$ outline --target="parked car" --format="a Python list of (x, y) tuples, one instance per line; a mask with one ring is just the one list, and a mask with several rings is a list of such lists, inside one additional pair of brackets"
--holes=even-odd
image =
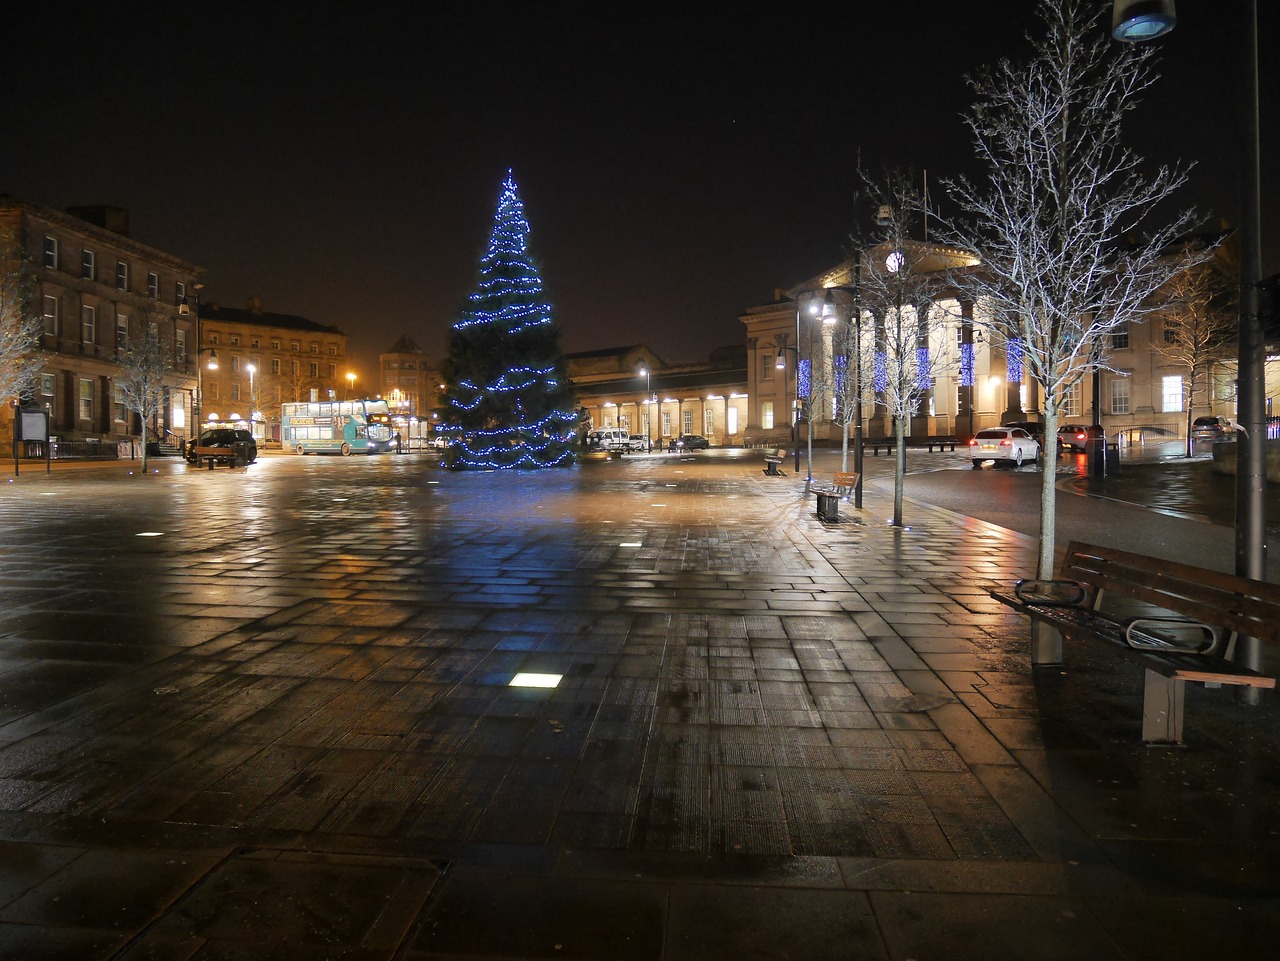
[(196, 454), (196, 447), (226, 449), (225, 461), (231, 461), (237, 444), (244, 445), (239, 449), (244, 451), (245, 463), (251, 463), (256, 460), (257, 452), (256, 441), (249, 430), (235, 428), (218, 427), (205, 429), (198, 437), (188, 441), (184, 455), (189, 463), (196, 464), (199, 460)]
[(625, 451), (630, 449), (630, 439), (627, 432), (619, 428), (605, 428), (592, 431), (587, 434), (586, 443), (588, 449), (612, 451)]
[(1058, 429), (1058, 441), (1060, 451), (1075, 452), (1086, 452), (1087, 448), (1089, 433), (1088, 427), (1081, 425), (1061, 425)]
[(969, 441), (969, 448), (974, 467), (981, 467), (984, 462), (990, 460), (1007, 463), (1019, 466), (1028, 461), (1034, 463), (1039, 459), (1041, 447), (1037, 439), (1020, 426), (1006, 426), (981, 430)]
[(649, 449), (650, 442), (646, 435), (637, 433), (638, 434), (631, 434), (629, 438), (629, 449), (634, 452), (638, 452), (645, 451)]
[(1227, 418), (1216, 416), (1203, 416), (1193, 419), (1191, 431), (1193, 440), (1217, 440), (1230, 439), (1234, 438), (1234, 432)]
[(702, 435), (684, 434), (671, 439), (669, 446), (669, 450), (705, 450), (710, 448), (709, 440)]

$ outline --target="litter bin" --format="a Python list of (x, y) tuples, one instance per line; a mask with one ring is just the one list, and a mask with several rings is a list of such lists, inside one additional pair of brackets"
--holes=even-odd
[(1120, 451), (1118, 443), (1107, 443), (1105, 451), (1105, 471), (1108, 476), (1118, 476), (1120, 472)]
[(249, 462), (249, 446), (247, 442), (241, 441), (235, 441), (232, 445), (231, 467), (243, 466), (247, 466)]

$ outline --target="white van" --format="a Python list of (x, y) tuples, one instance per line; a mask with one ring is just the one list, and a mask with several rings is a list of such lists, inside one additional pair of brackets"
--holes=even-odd
[(589, 449), (617, 451), (625, 451), (629, 449), (629, 435), (626, 430), (618, 428), (607, 428), (590, 431), (587, 436), (587, 445)]

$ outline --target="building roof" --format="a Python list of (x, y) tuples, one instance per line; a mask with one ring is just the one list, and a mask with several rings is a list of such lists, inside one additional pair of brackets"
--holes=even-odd
[(200, 314), (202, 322), (222, 322), (264, 327), (272, 327), (309, 332), (345, 335), (339, 328), (319, 324), (299, 316), (261, 311), (260, 304), (256, 299), (246, 308), (223, 307), (215, 302), (199, 305)]
[(407, 353), (416, 354), (426, 354), (408, 335), (402, 335), (385, 353), (390, 354), (403, 354)]

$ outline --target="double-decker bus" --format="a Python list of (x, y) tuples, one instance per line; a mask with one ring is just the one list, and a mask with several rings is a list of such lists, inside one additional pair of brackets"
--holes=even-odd
[(281, 437), (283, 448), (299, 454), (314, 453), (337, 453), (346, 456), (354, 452), (375, 453), (388, 451), (392, 448), (390, 411), (386, 400), (356, 400), (346, 401), (325, 400), (282, 404)]

